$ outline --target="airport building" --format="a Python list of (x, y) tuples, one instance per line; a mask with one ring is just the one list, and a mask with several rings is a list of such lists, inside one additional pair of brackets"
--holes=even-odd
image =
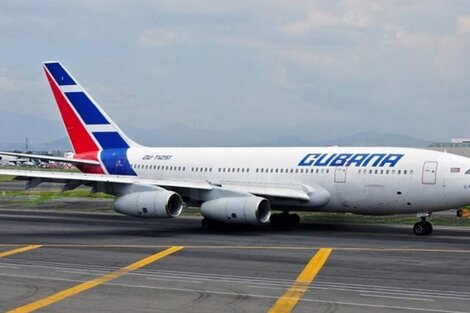
[(454, 138), (449, 142), (436, 142), (431, 144), (427, 149), (438, 151), (446, 152), (463, 156), (468, 157), (470, 157), (470, 138)]

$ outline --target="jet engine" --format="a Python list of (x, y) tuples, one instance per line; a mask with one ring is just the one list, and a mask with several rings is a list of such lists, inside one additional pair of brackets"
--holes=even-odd
[(165, 190), (160, 190), (158, 191), (153, 191), (135, 192), (118, 197), (113, 204), (113, 208), (116, 212), (131, 216), (147, 218), (171, 218), (176, 217), (181, 213), (183, 206), (183, 202), (181, 196), (177, 193)]
[(271, 211), (270, 202), (262, 197), (252, 197), (229, 197), (212, 200), (203, 203), (201, 207), (201, 214), (206, 218), (217, 221), (234, 224), (264, 224), (269, 222)]

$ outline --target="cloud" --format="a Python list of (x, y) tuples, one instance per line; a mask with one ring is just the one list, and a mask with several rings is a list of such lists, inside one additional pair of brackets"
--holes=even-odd
[(0, 90), (6, 92), (11, 92), (18, 91), (19, 89), (19, 83), (17, 79), (11, 75), (8, 70), (4, 69), (0, 69)]
[(137, 40), (138, 45), (143, 47), (158, 48), (169, 47), (175, 45), (195, 43), (195, 39), (187, 33), (183, 33), (168, 29), (147, 29), (141, 33)]
[(303, 34), (315, 29), (340, 27), (359, 28), (364, 28), (370, 26), (373, 22), (372, 17), (365, 12), (361, 12), (360, 8), (348, 7), (339, 12), (332, 12), (320, 9), (320, 8), (312, 4), (308, 7), (307, 14), (307, 18), (295, 21), (295, 22), (285, 24), (281, 26), (281, 30), (286, 33), (297, 34)]
[(466, 35), (470, 34), (470, 15), (466, 15), (468, 16), (462, 16), (458, 17), (457, 22), (457, 33)]

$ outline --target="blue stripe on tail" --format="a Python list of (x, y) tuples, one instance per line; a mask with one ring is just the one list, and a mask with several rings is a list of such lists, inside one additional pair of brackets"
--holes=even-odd
[(88, 125), (101, 125), (110, 124), (104, 116), (87, 96), (84, 92), (66, 92), (65, 94), (84, 122)]
[(111, 149), (126, 149), (130, 147), (120, 135), (118, 132), (113, 131), (111, 132), (93, 132), (93, 135), (97, 140), (101, 146), (104, 150)]
[(72, 78), (65, 70), (61, 65), (60, 63), (46, 63), (45, 65), (48, 70), (52, 76), (59, 86), (74, 85), (76, 85), (76, 83)]

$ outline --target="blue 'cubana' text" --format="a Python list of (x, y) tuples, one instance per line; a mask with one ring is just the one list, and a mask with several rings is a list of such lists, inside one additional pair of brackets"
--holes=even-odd
[(312, 153), (307, 155), (299, 162), (298, 166), (348, 166), (365, 167), (369, 166), (376, 167), (394, 167), (405, 154), (394, 154), (372, 153), (361, 153), (357, 154), (347, 153), (343, 153), (339, 154), (335, 153), (331, 154), (327, 153)]

